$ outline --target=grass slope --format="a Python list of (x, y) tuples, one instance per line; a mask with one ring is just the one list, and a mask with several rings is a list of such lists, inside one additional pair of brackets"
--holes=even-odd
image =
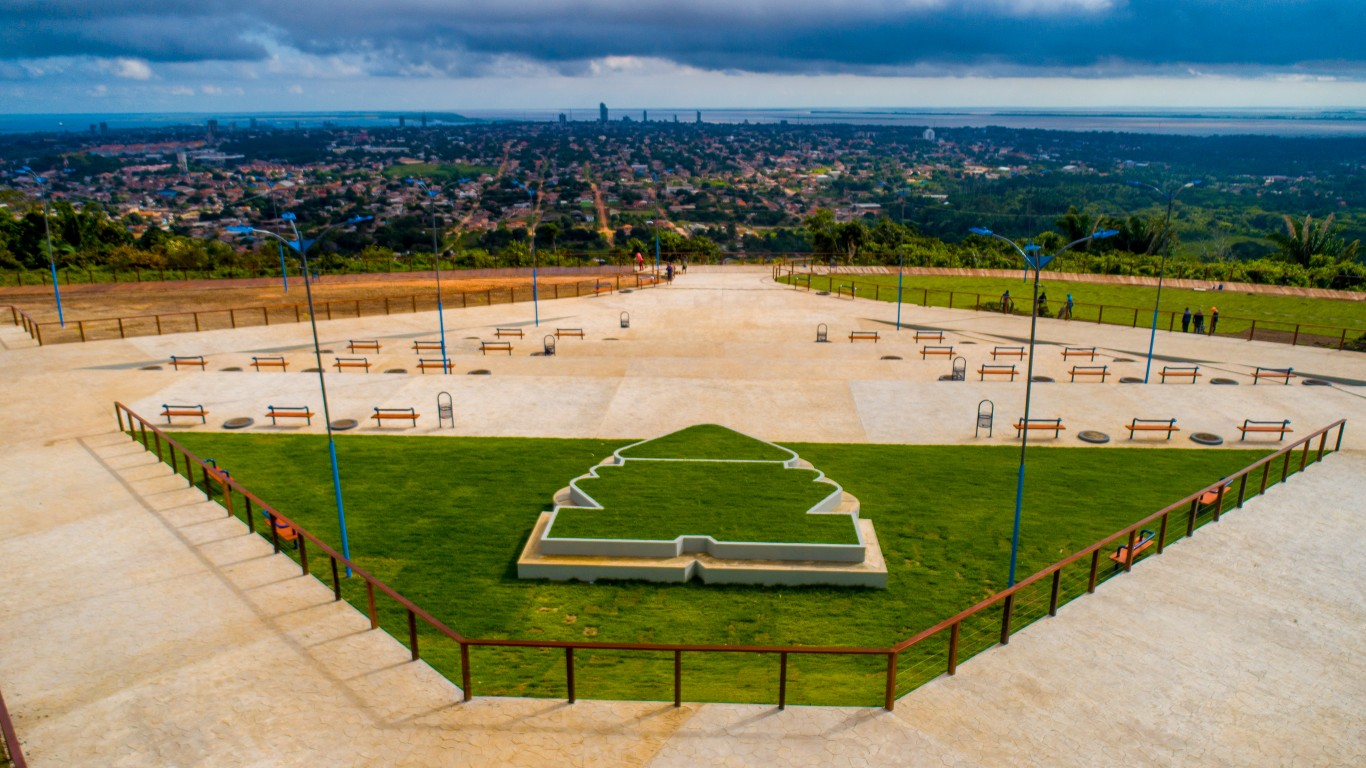
[[(352, 552), (358, 562), (454, 628), (471, 637), (745, 644), (888, 645), (976, 603), (1005, 585), (1018, 454), (1016, 448), (798, 444), (788, 445), (861, 499), (861, 515), (874, 521), (888, 562), (888, 590), (609, 583), (588, 584), (521, 581), (515, 577), (515, 560), (537, 517), (560, 486), (624, 443), (590, 440), (341, 436), (337, 440)], [(1019, 575), (1028, 574), (1253, 461), (1258, 451), (1040, 448), (1031, 451), (1024, 506)], [(325, 437), (183, 433), (176, 436), (200, 456), (213, 456), (247, 486), (329, 542), (339, 541)], [(672, 656), (582, 650), (575, 654), (580, 697), (671, 699)], [(881, 700), (882, 658), (806, 656), (792, 658), (788, 700), (794, 703), (871, 704)], [(563, 654), (533, 649), (474, 648), (470, 667), (475, 695), (564, 696)], [(775, 701), (777, 660), (746, 655), (697, 653), (683, 655), (684, 695), (688, 700)], [(425, 629), (420, 632), (423, 658), (452, 679), (460, 678), (458, 646)], [(897, 688), (904, 690), (942, 666), (905, 659)], [(381, 599), (379, 620), (398, 638), (406, 637), (406, 614)], [(345, 598), (364, 610), (365, 586), (353, 579), (342, 586)], [(984, 646), (973, 645), (975, 633), (964, 627), (964, 656)], [(1085, 588), (1065, 579), (1064, 599)], [(1184, 534), (1184, 526), (1172, 525), (1169, 539)]]
[[(1366, 330), (1366, 302), (1274, 295), (1189, 290), (1169, 287), (1163, 288), (1159, 329), (1168, 328), (1167, 312), (1201, 308), (1208, 319), (1212, 305), (1220, 310), (1219, 334), (1246, 332), (1254, 319), (1260, 328), (1292, 329), (1295, 324), (1315, 324), (1326, 327), (1344, 327)], [(1046, 293), (1053, 315), (1057, 314), (1070, 291), (1076, 303), (1074, 320), (1096, 322), (1098, 314), (1097, 305), (1105, 305), (1104, 322), (1132, 326), (1134, 313), (1120, 308), (1139, 308), (1138, 326), (1151, 326), (1151, 313), (1156, 287), (1052, 281), (1045, 272), (1040, 284), (1040, 291)], [(1026, 311), (1032, 294), (1032, 283), (1010, 278), (987, 278), (944, 276), (906, 276), (903, 285), (903, 301), (921, 304), (927, 295), (930, 306), (947, 307), (952, 290), (954, 308), (974, 308), (974, 294), (981, 294), (982, 302), (995, 301), (1008, 289), (1018, 311)], [(812, 290), (831, 290), (855, 282), (860, 296), (874, 298), (873, 283), (880, 285), (879, 299), (895, 302), (897, 277), (893, 275), (850, 276), (835, 276), (833, 280), (818, 276), (812, 279)], [(1178, 333), (1180, 317), (1175, 323)]]
[(549, 535), (565, 538), (672, 540), (683, 535), (709, 535), (718, 541), (857, 544), (854, 520), (846, 515), (806, 514), (812, 507), (836, 490), (831, 484), (815, 482), (820, 473), (812, 470), (789, 469), (778, 463), (663, 461), (627, 461), (624, 465), (598, 467), (599, 477), (579, 480), (577, 486), (601, 505), (601, 510), (566, 508), (559, 511)]
[(791, 458), (786, 452), (772, 445), (712, 423), (689, 427), (620, 451), (622, 456), (628, 458), (699, 459), (766, 461), (783, 461)]

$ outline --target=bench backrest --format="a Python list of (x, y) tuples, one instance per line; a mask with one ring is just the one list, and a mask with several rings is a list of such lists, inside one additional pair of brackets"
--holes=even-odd
[(1174, 425), (1176, 420), (1175, 418), (1167, 419), (1141, 419), (1135, 417), (1130, 424), (1135, 426), (1141, 423), (1163, 424)]
[(280, 406), (268, 405), (268, 411), (271, 413), (305, 413), (309, 411), (309, 406)]
[(399, 414), (410, 415), (415, 413), (415, 408), (411, 407), (407, 408), (386, 408), (374, 407), (375, 414)]

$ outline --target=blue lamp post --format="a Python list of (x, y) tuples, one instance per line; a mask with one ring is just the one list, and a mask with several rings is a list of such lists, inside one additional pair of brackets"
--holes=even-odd
[[(274, 195), (275, 182), (268, 180), (261, 180), (269, 188), (268, 192), (237, 200), (234, 205), (239, 206), (247, 202), (261, 198), (269, 198), (272, 203), (273, 212), (275, 219), (279, 220), (278, 202)], [(277, 243), (284, 292), (288, 293), (287, 265), (282, 244)], [(252, 185), (258, 180), (254, 177), (245, 177)]]
[(64, 316), (61, 302), (58, 277), (55, 265), (50, 227), (50, 222), (47, 191), (47, 178), (39, 175), (26, 165), (20, 169), (19, 174), (30, 177), (37, 183), (39, 190), (39, 196), (42, 201), (47, 251), (51, 271), (54, 295), (60, 326), (64, 328)]
[(431, 187), (421, 180), (410, 178), (408, 180), (426, 193), (429, 199), (432, 219), (432, 238), (436, 284), (442, 367), (443, 374), (448, 372), (448, 363), (444, 322), (444, 312), (440, 273), (440, 260), (438, 240), (438, 228), (435, 199), (438, 193), (437, 189)]
[(1156, 299), (1153, 312), (1149, 349), (1145, 369), (1144, 384), (1148, 383), (1152, 365), (1158, 316), (1166, 262), (1171, 252), (1170, 222), (1175, 198), (1183, 190), (1200, 185), (1204, 180), (1197, 179), (1189, 181), (1179, 186), (1164, 190), (1153, 185), (1134, 180), (1125, 181), (1128, 186), (1152, 190), (1164, 198), (1167, 204), (1164, 222), (1164, 250), (1160, 265)]
[[(533, 211), (533, 218), (529, 220), (530, 251), (533, 259), (533, 298), (534, 324), (539, 328), (538, 281), (538, 262), (535, 247), (535, 224)], [(520, 188), (528, 194), (529, 201), (534, 199), (535, 193), (529, 186), (513, 179), (512, 183)]]
[[(322, 363), (311, 290), (311, 281), (305, 279), (305, 285), (316, 361), (323, 406), (324, 422), (326, 426), (334, 492), (340, 530), (343, 557), (350, 561), (348, 533), (345, 518), (342, 488), (325, 384), (324, 367)], [(296, 251), (300, 257), (305, 275), (309, 274), (307, 254), (310, 248), (331, 230), (338, 226), (355, 224), (373, 219), (373, 216), (356, 216), (325, 228), (314, 239), (304, 240), (297, 229), (295, 214), (286, 212), (281, 219), (289, 223), (295, 239), (289, 240), (274, 232), (246, 226), (228, 226), (227, 230), (235, 233), (263, 235), (274, 239)], [(345, 571), (348, 578), (353, 574), (348, 564)]]
[[(1072, 241), (1051, 255), (1043, 255), (1041, 247), (1031, 242), (1023, 248), (1011, 240), (984, 228), (970, 228), (971, 233), (1001, 240), (1007, 243), (1022, 256), (1026, 269), (1034, 270), (1033, 295), (1027, 369), (1023, 424), (1028, 424), (1033, 378), (1032, 374), (1035, 348), (1040, 270), (1057, 256), (1076, 246), (1093, 240), (1107, 238), (1119, 233), (1115, 230), (1098, 231), (1087, 237)], [(1022, 429), (1021, 434), (1021, 449), (1018, 473), (1008, 581), (1008, 586), (1014, 586), (1019, 542), (1028, 429)]]

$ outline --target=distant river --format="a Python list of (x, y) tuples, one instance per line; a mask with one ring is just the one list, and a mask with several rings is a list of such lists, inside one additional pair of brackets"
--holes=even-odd
[[(999, 126), (1009, 128), (1207, 136), (1235, 134), (1274, 135), (1297, 137), (1366, 137), (1366, 110), (1160, 110), (1065, 111), (1012, 109), (913, 110), (901, 109), (803, 109), (703, 109), (700, 117), (705, 123), (749, 123), (807, 125), (826, 123), (942, 128)], [(332, 125), (343, 127), (397, 126), (402, 115), (410, 126), (421, 124), (421, 112), (311, 112), (303, 113), (208, 113), (62, 114), (0, 115), (0, 133), (63, 131), (87, 132), (103, 123), (112, 130), (180, 125), (204, 125), (216, 119), (222, 129), (249, 127), (254, 119), (258, 125), (284, 128)], [(431, 125), (460, 125), (475, 121), (556, 121), (562, 112), (573, 122), (592, 122), (598, 119), (597, 109), (532, 110), (462, 110), (459, 114), (433, 111), (426, 114)], [(698, 118), (696, 109), (613, 109), (609, 119), (693, 122)]]

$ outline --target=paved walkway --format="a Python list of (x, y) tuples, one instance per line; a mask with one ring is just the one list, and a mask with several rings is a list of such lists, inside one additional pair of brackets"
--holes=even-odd
[[(1235, 410), (1286, 413), (1306, 428), (1348, 415), (1349, 449), (1071, 606), (899, 702), (896, 710), (701, 705), (496, 699), (459, 704), (459, 691), (398, 644), (293, 566), (112, 429), (115, 398), (151, 414), (160, 403), (191, 397), (219, 417), (263, 412), (265, 399), (309, 396), (311, 376), (222, 372), (271, 346), (301, 356), (304, 329), (285, 327), (32, 349), (17, 329), (0, 327), (0, 360), (8, 380), (0, 469), (0, 681), (33, 765), (625, 765), (1077, 765), (1116, 761), (1154, 765), (1359, 764), (1366, 760), (1366, 665), (1363, 524), (1357, 501), (1366, 491), (1360, 388), (1055, 385), (1050, 405), (1074, 421), (1117, 422), (1121, 407), (1178, 409), (1182, 422), (1228, 429)], [(485, 407), (462, 410), (457, 433), (646, 436), (697, 420), (720, 421), (770, 438), (970, 442), (970, 420), (888, 418), (909, 403), (930, 413), (964, 413), (987, 390), (1006, 403), (1019, 385), (934, 382), (936, 363), (878, 358), (914, 349), (910, 342), (812, 344), (814, 322), (829, 322), (833, 338), (853, 327), (886, 327), (888, 306), (810, 297), (768, 285), (758, 275), (694, 275), (671, 288), (608, 298), (546, 302), (542, 317), (590, 329), (590, 341), (564, 340), (556, 358), (472, 358), (462, 349), (461, 366), (487, 366), (494, 376), (332, 375), (342, 415), (360, 415), (396, 390), (420, 403), (443, 387)], [(1254, 343), (1173, 339), (1159, 348), (1241, 373), (1248, 355), (1349, 380), (1361, 376), (1361, 356)], [(911, 321), (945, 327), (962, 340), (992, 341), (1018, 332), (1007, 319), (920, 309)], [(324, 323), (326, 338), (429, 336), (414, 317)], [(449, 314), (456, 338), (524, 319), (525, 305)], [(170, 354), (210, 354), (210, 373), (137, 370)], [(1121, 329), (1085, 330), (1118, 356), (1135, 342)], [(1043, 334), (1060, 341), (1082, 330), (1046, 322)], [(818, 403), (826, 413), (793, 421), (781, 416)], [(577, 405), (586, 382), (602, 385), (600, 399)], [(615, 321), (622, 309), (634, 316), (629, 335)]]

